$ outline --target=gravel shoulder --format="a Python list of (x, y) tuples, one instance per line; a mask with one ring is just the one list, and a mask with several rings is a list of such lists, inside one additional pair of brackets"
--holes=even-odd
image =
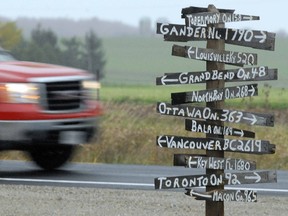
[[(0, 185), (0, 202), (1, 216), (49, 216), (72, 216), (76, 216), (80, 215), (87, 216), (91, 215), (120, 216), (128, 216), (133, 215), (142, 216), (159, 216), (163, 215), (167, 216), (182, 215), (205, 215), (205, 201), (197, 201), (185, 195), (181, 192), (162, 191), (130, 190), (87, 188), (59, 187), (12, 185)], [(225, 215), (269, 215), (286, 216), (288, 208), (288, 198), (283, 196), (270, 196), (258, 195), (258, 202), (254, 203), (225, 202)]]

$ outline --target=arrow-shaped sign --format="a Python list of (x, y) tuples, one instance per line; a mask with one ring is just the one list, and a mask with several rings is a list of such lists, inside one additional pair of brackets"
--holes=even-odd
[(198, 102), (202, 103), (203, 102), (208, 102), (221, 101), (226, 99), (245, 98), (243, 97), (257, 96), (258, 94), (258, 89), (257, 84), (253, 84), (249, 85), (245, 85), (233, 87), (229, 87), (217, 89), (202, 90), (198, 91), (186, 92), (171, 93), (171, 102), (173, 105), (180, 104)]
[(238, 14), (232, 13), (226, 13), (206, 12), (202, 12), (204, 13), (199, 13), (187, 14), (185, 19), (187, 27), (188, 26), (199, 26), (213, 24), (224, 23), (233, 22), (246, 21), (259, 20), (260, 18), (259, 16), (245, 15)]
[[(250, 161), (241, 159), (227, 158), (212, 157), (198, 156), (186, 154), (177, 154), (175, 155), (174, 156), (174, 165), (177, 166), (184, 166), (188, 168), (198, 168), (205, 169), (226, 170), (235, 170), (244, 171), (255, 170), (256, 168), (256, 162), (254, 161)], [(184, 158), (184, 160), (180, 159)], [(255, 178), (250, 178), (253, 179)]]
[(156, 137), (156, 143), (159, 147), (164, 148), (190, 149), (197, 150), (221, 151), (232, 152), (246, 153), (253, 154), (271, 154), (275, 153), (276, 146), (268, 141), (264, 140), (258, 140), (250, 139), (246, 140), (238, 139), (206, 138), (190, 137), (176, 136), (166, 135), (162, 135)]
[(166, 41), (178, 41), (182, 42), (193, 41), (216, 40), (224, 40), (225, 43), (260, 49), (268, 50), (273, 51), (275, 48), (275, 33), (259, 30), (242, 29), (222, 28), (211, 27), (195, 26), (190, 26), (174, 24), (161, 23), (157, 23), (157, 34), (163, 34)]
[[(264, 183), (268, 183), (277, 182), (277, 175), (276, 171), (258, 171), (256, 172), (250, 172), (230, 173), (230, 172), (219, 174), (214, 174), (208, 175), (210, 174), (196, 175), (183, 176), (163, 177), (159, 177), (154, 179), (155, 189), (169, 189), (186, 188), (201, 187), (210, 186), (233, 185), (247, 184)], [(246, 179), (247, 176), (256, 175), (253, 173), (257, 173), (262, 179)]]
[(208, 200), (218, 202), (228, 201), (247, 202), (257, 202), (257, 192), (252, 190), (224, 190), (222, 189), (218, 190), (214, 190), (207, 192), (198, 192), (192, 189), (186, 189), (186, 193), (185, 194), (189, 196), (195, 197), (196, 200)]
[(169, 73), (165, 73), (165, 75), (161, 77), (156, 77), (156, 85), (166, 85), (185, 84), (189, 84), (204, 83), (207, 81), (223, 80), (226, 82), (230, 82), (253, 81), (277, 80), (278, 76), (277, 77), (278, 73), (277, 69), (270, 69), (264, 66), (259, 67), (241, 68), (225, 70), (202, 71), (198, 72), (187, 72)]
[[(202, 107), (182, 105), (172, 105), (168, 103), (158, 102), (157, 105), (157, 112), (163, 115), (167, 115), (183, 117), (195, 119), (201, 119), (205, 120), (218, 121), (234, 123), (243, 123), (251, 125), (271, 126), (272, 128), (274, 125), (274, 114), (267, 114), (251, 112), (238, 111), (234, 110), (222, 109), (214, 109), (207, 107)], [(258, 120), (255, 122), (254, 117)]]
[(216, 124), (210, 123), (205, 122), (207, 121), (202, 121), (191, 119), (185, 119), (185, 129), (188, 131), (199, 133), (211, 134), (218, 135), (229, 136), (248, 137), (254, 138), (255, 137), (255, 133), (250, 131), (234, 128), (230, 126), (224, 126)]
[(238, 52), (230, 51), (224, 51), (212, 49), (207, 49), (190, 46), (185, 46), (173, 45), (172, 50), (172, 55), (182, 57), (193, 59), (197, 60), (206, 61), (218, 62), (228, 64), (240, 66), (247, 65), (256, 65), (257, 63), (257, 54), (253, 53)]

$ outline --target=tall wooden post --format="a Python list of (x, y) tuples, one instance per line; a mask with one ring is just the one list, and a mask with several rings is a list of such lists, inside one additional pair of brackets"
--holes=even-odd
[[(206, 216), (224, 216), (224, 202), (215, 202), (208, 200), (206, 202)], [(221, 51), (221, 50), (225, 50), (225, 40), (207, 40), (207, 49), (213, 49)], [(206, 71), (219, 70), (225, 70), (225, 64), (223, 63), (214, 62), (206, 61)], [(225, 84), (224, 80), (218, 80), (214, 81), (206, 81), (206, 89), (217, 89), (224, 88)], [(217, 157), (224, 158), (224, 151), (212, 151), (206, 150), (206, 157)], [(212, 108), (217, 108), (222, 109), (224, 106), (224, 101), (218, 101), (214, 102), (207, 102), (205, 106)], [(224, 173), (224, 170), (220, 170), (206, 169), (206, 174), (219, 174)], [(207, 192), (217, 189), (224, 189), (224, 185), (216, 187), (211, 187), (207, 186), (206, 189)], [(208, 12), (219, 12), (214, 5), (208, 5)], [(217, 135), (207, 134), (206, 137), (213, 138), (224, 138), (224, 135)], [(221, 23), (214, 25), (208, 25), (208, 27), (211, 26), (224, 29), (225, 25)], [(223, 126), (225, 124), (219, 121), (215, 124)], [(213, 120), (212, 123), (216, 123)]]

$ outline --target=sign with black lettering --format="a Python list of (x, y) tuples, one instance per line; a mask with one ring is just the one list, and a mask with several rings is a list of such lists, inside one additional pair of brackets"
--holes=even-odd
[[(250, 161), (241, 159), (227, 158), (211, 157), (207, 157), (183, 154), (178, 154), (174, 156), (174, 165), (177, 166), (184, 166), (187, 168), (214, 169), (229, 170), (247, 171), (254, 170), (256, 169), (256, 162), (254, 161)], [(181, 158), (185, 158), (182, 161)]]
[(191, 46), (185, 46), (173, 45), (172, 50), (172, 55), (192, 59), (204, 61), (220, 62), (222, 63), (235, 65), (239, 66), (248, 65), (256, 65), (257, 63), (257, 54), (253, 53), (240, 52), (228, 51), (224, 51), (212, 49), (208, 49), (195, 47)]
[(224, 126), (217, 124), (207, 123), (206, 121), (202, 121), (190, 119), (185, 119), (185, 129), (188, 131), (200, 133), (211, 134), (218, 135), (229, 136), (248, 137), (253, 138), (255, 137), (255, 133), (250, 131), (234, 128), (230, 126)]
[(203, 13), (199, 13), (187, 14), (185, 18), (186, 24), (188, 26), (199, 26), (222, 23), (235, 22), (245, 21), (260, 20), (260, 17), (258, 16), (248, 15), (244, 15), (232, 13), (225, 13), (207, 12), (201, 12)]
[(207, 192), (198, 192), (192, 189), (186, 189), (186, 195), (194, 197), (197, 200), (206, 200), (218, 202), (236, 201), (239, 202), (257, 202), (257, 192), (253, 190), (215, 190)]
[(216, 138), (207, 138), (187, 137), (179, 136), (164, 135), (156, 137), (156, 143), (159, 147), (164, 148), (186, 149), (201, 150), (219, 151), (234, 152), (242, 153), (257, 154), (274, 154), (275, 152), (276, 146), (268, 141), (264, 140), (258, 140), (250, 139), (246, 140), (230, 139), (224, 138), (226, 139)]
[(156, 85), (168, 85), (185, 84), (189, 84), (204, 83), (207, 81), (223, 80), (226, 82), (254, 81), (277, 80), (278, 76), (278, 72), (277, 69), (270, 69), (264, 66), (259, 66), (261, 67), (240, 68), (236, 69), (207, 71), (193, 72), (168, 73), (163, 76), (156, 78)]
[(227, 99), (231, 99), (249, 97), (258, 95), (258, 85), (256, 84), (252, 84), (248, 85), (244, 85), (240, 86), (230, 87), (215, 89), (203, 90), (197, 91), (185, 92), (171, 93), (171, 101), (172, 105), (197, 102), (200, 103), (204, 102), (208, 102), (221, 101)]
[(203, 187), (209, 186), (232, 185), (248, 184), (263, 183), (268, 183), (277, 182), (277, 178), (276, 171), (253, 171), (255, 172), (250, 172), (230, 173), (230, 172), (219, 174), (214, 174), (210, 175), (206, 174), (200, 175), (185, 176), (163, 177), (159, 177), (154, 179), (154, 183), (155, 189), (175, 189), (180, 188)]
[(273, 51), (275, 48), (275, 33), (264, 31), (245, 29), (216, 28), (214, 27), (192, 26), (173, 24), (161, 23), (157, 23), (157, 34), (161, 34), (164, 35), (164, 40), (169, 41), (174, 41), (185, 42), (189, 41), (218, 40), (224, 40), (226, 44), (231, 44), (267, 50)]
[(167, 115), (183, 117), (195, 119), (199, 119), (217, 121), (227, 122), (234, 123), (244, 123), (250, 125), (256, 125), (267, 126), (274, 127), (274, 114), (266, 114), (240, 111), (224, 109), (215, 109), (207, 107), (201, 107), (182, 105), (172, 105), (168, 103), (162, 102), (157, 102), (157, 112), (163, 115)]

